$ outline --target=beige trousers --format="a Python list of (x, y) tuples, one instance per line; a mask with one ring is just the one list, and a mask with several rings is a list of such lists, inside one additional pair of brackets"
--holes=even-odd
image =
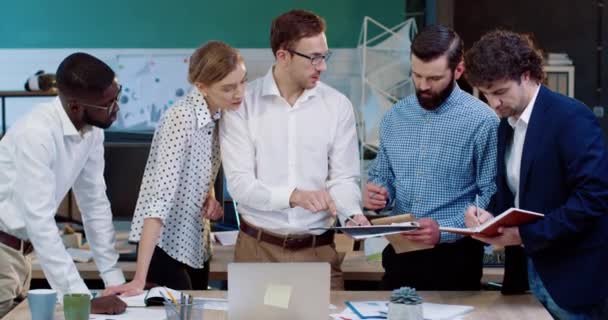
[(261, 241), (241, 231), (239, 231), (235, 248), (235, 262), (328, 262), (331, 267), (331, 290), (344, 290), (344, 281), (342, 275), (341, 266), (344, 255), (340, 255), (336, 250), (334, 244), (297, 250), (288, 250), (276, 245)]
[(25, 298), (29, 289), (31, 278), (31, 256), (25, 256), (20, 252), (0, 243), (0, 319), (13, 308), (18, 303)]

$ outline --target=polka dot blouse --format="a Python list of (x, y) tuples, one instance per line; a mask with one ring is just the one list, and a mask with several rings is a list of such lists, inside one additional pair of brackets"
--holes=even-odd
[(205, 261), (209, 259), (211, 252), (209, 237), (210, 229), (209, 221), (201, 217), (201, 209), (208, 194), (212, 189), (220, 164), (219, 143), (216, 123), (221, 113), (211, 115), (204, 98), (195, 87), (187, 96), (168, 109), (161, 120), (155, 132), (146, 166), (128, 240), (138, 242), (141, 236), (144, 218), (161, 218), (163, 225), (158, 246), (174, 259), (194, 268), (202, 268)]

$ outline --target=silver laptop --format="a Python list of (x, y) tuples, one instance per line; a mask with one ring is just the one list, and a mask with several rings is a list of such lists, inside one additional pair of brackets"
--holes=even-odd
[(230, 263), (228, 267), (228, 314), (230, 320), (256, 319), (273, 320), (285, 319), (296, 320), (308, 320), (315, 319), (324, 320), (329, 318), (330, 292), (330, 265), (326, 263)]

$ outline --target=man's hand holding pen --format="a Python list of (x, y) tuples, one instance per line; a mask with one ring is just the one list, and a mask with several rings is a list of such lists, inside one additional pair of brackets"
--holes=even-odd
[(352, 216), (346, 221), (346, 226), (367, 226), (371, 225), (367, 218), (362, 214), (356, 214)]
[(470, 205), (467, 209), (465, 213), (465, 225), (469, 228), (474, 228), (482, 224), (488, 220), (493, 218), (493, 215), (483, 209), (476, 206)]
[(378, 210), (383, 209), (386, 207), (388, 199), (388, 193), (387, 189), (381, 186), (375, 184), (371, 182), (368, 182), (365, 187), (363, 193), (363, 206), (370, 210)]

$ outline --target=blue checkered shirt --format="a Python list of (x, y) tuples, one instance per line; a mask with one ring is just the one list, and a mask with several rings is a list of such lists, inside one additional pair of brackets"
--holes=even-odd
[[(479, 194), (479, 206), (484, 208), (489, 204), (491, 196), (495, 193), (496, 159), (498, 118), (488, 106), (479, 100), (455, 86), (453, 91), (441, 106), (430, 112), (420, 106), (415, 95), (409, 96), (396, 103), (385, 115), (380, 126), (380, 143), (378, 155), (369, 170), (369, 181), (387, 188), (389, 195), (389, 205), (394, 201), (393, 214), (410, 213), (417, 218), (431, 218), (437, 221), (440, 226), (451, 227), (464, 227), (464, 212), (468, 206), (475, 203), (475, 195)], [(440, 242), (450, 242), (460, 239), (459, 235), (442, 232)]]

